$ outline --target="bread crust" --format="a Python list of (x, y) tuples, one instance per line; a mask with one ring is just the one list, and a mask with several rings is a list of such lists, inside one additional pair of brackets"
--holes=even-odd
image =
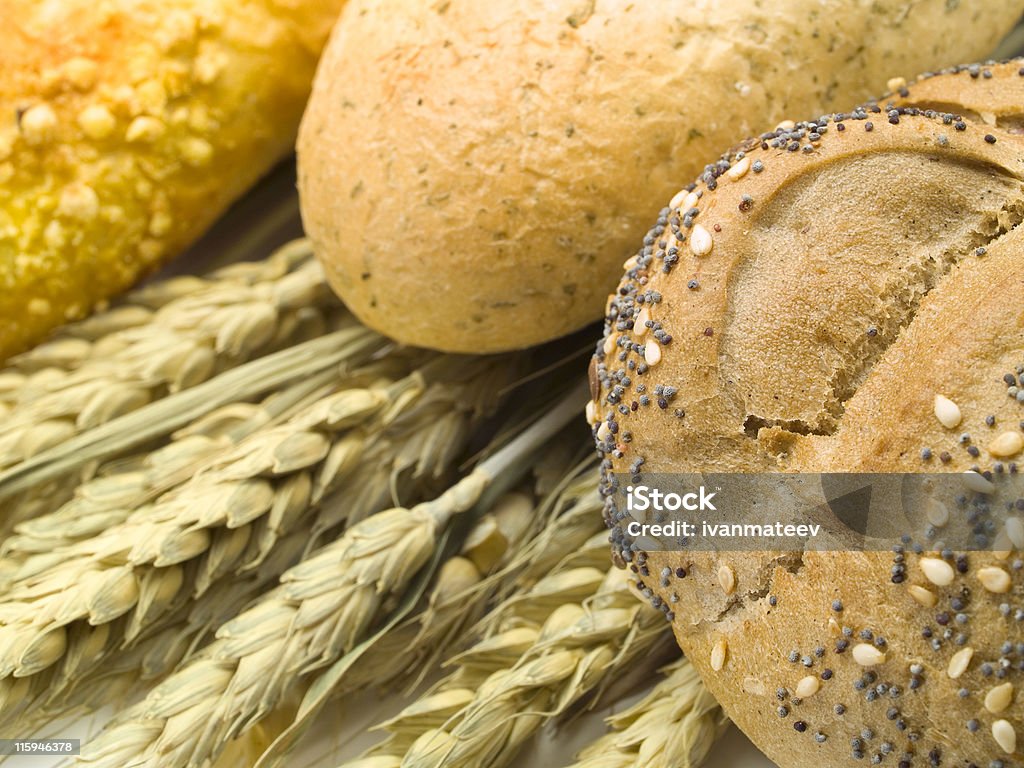
[[(702, 197), (665, 212), (610, 303), (605, 333), (593, 366), (598, 401), (592, 409), (608, 494), (616, 472), (753, 471), (814, 472), (1016, 471), (1024, 455), (995, 450), (997, 437), (1024, 431), (1024, 398), (1015, 397), (1024, 363), (1024, 143), (1011, 118), (1024, 106), (1024, 78), (1017, 63), (986, 67), (993, 77), (971, 78), (969, 71), (929, 77), (865, 111), (788, 127), (747, 143), (707, 171), (692, 189)], [(991, 729), (1024, 734), (1019, 688), (1024, 684), (1024, 565), (1020, 551), (949, 553), (954, 582), (940, 588), (926, 577), (920, 554), (908, 552), (644, 552), (616, 525), (617, 509), (606, 507), (616, 558), (637, 573), (637, 590), (669, 614), (676, 637), (730, 717), (782, 768), (879, 764), (918, 766), (1021, 765), (1022, 752), (1006, 753)], [(950, 429), (934, 413), (937, 393), (958, 404), (963, 420)], [(986, 696), (1004, 683), (1012, 684), (1011, 705), (996, 712), (986, 708)], [(853, 659), (853, 647), (863, 642), (885, 656), (883, 662), (867, 668)], [(980, 576), (993, 567), (1010, 576), (1011, 589), (994, 593)], [(954, 654), (969, 648), (973, 654), (964, 673), (953, 679), (948, 671)], [(718, 577), (723, 566), (734, 574), (736, 590), (725, 592)], [(984, 105), (1005, 122), (975, 118), (973, 105)], [(956, 115), (931, 111), (932, 105), (966, 104)], [(640, 366), (655, 343), (657, 364)], [(795, 701), (803, 679), (812, 694)], [(652, 325), (636, 328), (640, 311)]]
[(325, 54), (298, 142), (303, 220), (336, 291), (366, 324), (403, 342), (456, 352), (489, 352), (526, 347), (564, 334), (600, 317), (606, 292), (656, 209), (730, 139), (769, 127), (788, 115), (853, 104), (880, 90), (892, 72), (916, 72), (950, 60), (983, 56), (1024, 8), (1023, 2), (828, 2), (594, 2), (525, 0), (483, 6), (463, 0), (440, 3), (359, 0), (348, 6)]
[(291, 149), (320, 50), (343, 0), (264, 0), (242, 3), (217, 0), (12, 0), (4, 3), (5, 34), (0, 57), (0, 360), (32, 343), (56, 325), (85, 315), (94, 305), (124, 289), (190, 244), (247, 188)]

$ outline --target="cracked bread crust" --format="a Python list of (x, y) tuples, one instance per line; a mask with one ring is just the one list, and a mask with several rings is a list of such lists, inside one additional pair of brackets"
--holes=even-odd
[[(783, 125), (727, 154), (665, 208), (609, 303), (606, 332), (591, 366), (594, 401), (588, 409), (602, 456), (606, 494), (620, 472), (765, 471), (802, 472), (981, 471), (1016, 473), (1024, 439), (1024, 305), (1024, 142), (1015, 129), (1024, 101), (1020, 61), (935, 75), (908, 86), (897, 84), (894, 101), (807, 123)], [(636, 573), (638, 591), (668, 614), (680, 644), (733, 720), (782, 768), (879, 764), (914, 766), (1024, 766), (1015, 735), (1024, 739), (1024, 564), (1020, 552), (644, 553), (619, 527), (610, 498), (606, 510), (616, 560)], [(937, 394), (956, 404), (960, 421), (949, 427), (935, 415)]]

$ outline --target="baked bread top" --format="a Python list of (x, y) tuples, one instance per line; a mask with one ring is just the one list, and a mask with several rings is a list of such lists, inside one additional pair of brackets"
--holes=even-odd
[(355, 0), (348, 4), (325, 52), (297, 144), (303, 221), (334, 289), (364, 323), (402, 342), (455, 352), (493, 352), (529, 346), (560, 336), (599, 318), (606, 292), (620, 274), (619, 264), (644, 232), (649, 215), (726, 142), (795, 112), (841, 107), (876, 93), (892, 71), (908, 74), (958, 57), (984, 55), (1024, 7), (1020, 0), (965, 2), (918, 0), (745, 2), (596, 2), (521, 0), (487, 5), (459, 0), (435, 4), (400, 0)]
[(6, 0), (3, 4), (4, 39), (0, 47), (0, 360), (33, 344), (58, 325), (87, 315), (95, 306), (127, 288), (198, 238), (248, 187), (291, 150), (319, 54), (344, 0), (58, 0)]
[[(590, 369), (595, 400), (589, 409), (603, 462), (605, 493), (611, 493), (616, 473), (726, 471), (824, 472), (973, 471), (1016, 475), (1024, 454), (1024, 302), (1024, 141), (1015, 129), (1024, 99), (1020, 61), (932, 75), (908, 87), (897, 80), (892, 100), (804, 123), (783, 125), (729, 152), (663, 210), (608, 305), (605, 337)], [(901, 766), (1021, 765), (1015, 734), (1024, 735), (1018, 690), (1024, 683), (1024, 565), (1019, 552), (646, 552), (617, 525), (622, 514), (610, 500), (606, 510), (617, 560), (637, 573), (637, 589), (667, 613), (681, 645), (733, 719), (782, 768), (855, 765), (862, 760)], [(955, 424), (946, 400), (959, 410)]]

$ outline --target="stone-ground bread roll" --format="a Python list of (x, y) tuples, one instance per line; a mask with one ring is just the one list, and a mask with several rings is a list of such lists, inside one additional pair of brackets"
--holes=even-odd
[(34, 342), (57, 324), (81, 317), (101, 301), (125, 289), (197, 238), (230, 204), (291, 149), (319, 53), (344, 0), (5, 0), (2, 7), (4, 35), (0, 48), (0, 360)]
[[(611, 493), (614, 473), (703, 471), (850, 472), (978, 471), (1018, 476), (1024, 457), (1024, 169), (1024, 62), (950, 71), (897, 90), (895, 110), (875, 105), (814, 122), (784, 125), (724, 156), (666, 208), (608, 304), (606, 332), (591, 369), (595, 400), (588, 408), (604, 463), (605, 492)], [(996, 552), (650, 552), (643, 552), (618, 525), (622, 512), (607, 505), (615, 558), (637, 575), (637, 590), (668, 614), (679, 642), (734, 721), (782, 768), (860, 765), (1010, 768), (1024, 763), (1024, 542), (997, 536)]]
[(492, 352), (528, 346), (562, 335), (600, 317), (607, 289), (618, 278), (621, 263), (680, 179), (691, 177), (728, 142), (789, 116), (845, 107), (878, 93), (892, 74), (910, 74), (984, 56), (1024, 10), (1022, 0), (874, 0), (652, 1), (517, 0), (503, 3), (354, 0), (345, 9), (321, 63), (298, 143), (302, 217), (335, 290), (366, 324), (406, 343), (459, 352)]

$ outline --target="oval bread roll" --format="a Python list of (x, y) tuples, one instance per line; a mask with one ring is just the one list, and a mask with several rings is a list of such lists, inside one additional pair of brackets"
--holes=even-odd
[(1024, 113), (1024, 68), (1016, 62), (952, 71), (897, 90), (894, 102), (781, 129), (746, 143), (714, 165), (685, 194), (681, 207), (666, 208), (609, 304), (606, 332), (593, 364), (595, 431), (601, 453), (615, 558), (636, 573), (638, 591), (667, 613), (680, 644), (733, 720), (782, 768), (869, 765), (1007, 767), (1024, 765), (1024, 559), (1020, 531), (996, 551), (671, 552), (648, 552), (619, 525), (624, 513), (615, 507), (613, 473), (714, 471), (837, 472), (993, 472), (1012, 477), (1024, 461), (1024, 139), (1017, 128)]
[(179, 0), (9, 0), (3, 4), (4, 39), (0, 49), (0, 360), (28, 346), (56, 325), (86, 314), (95, 304), (124, 289), (190, 244), (240, 195), (291, 148), (320, 50), (344, 0), (261, 0), (250, 2)]
[(500, 3), (357, 0), (348, 5), (324, 54), (298, 144), (303, 221), (338, 293), (365, 323), (403, 342), (456, 352), (489, 352), (526, 347), (564, 334), (600, 317), (606, 292), (652, 216), (681, 178), (691, 178), (728, 140), (773, 126), (786, 116), (845, 106), (879, 92), (892, 72), (914, 72), (985, 55), (1024, 9), (1021, 0), (830, 2), (815, 0), (699, 3), (688, 0), (655, 3), (522, 0)]

